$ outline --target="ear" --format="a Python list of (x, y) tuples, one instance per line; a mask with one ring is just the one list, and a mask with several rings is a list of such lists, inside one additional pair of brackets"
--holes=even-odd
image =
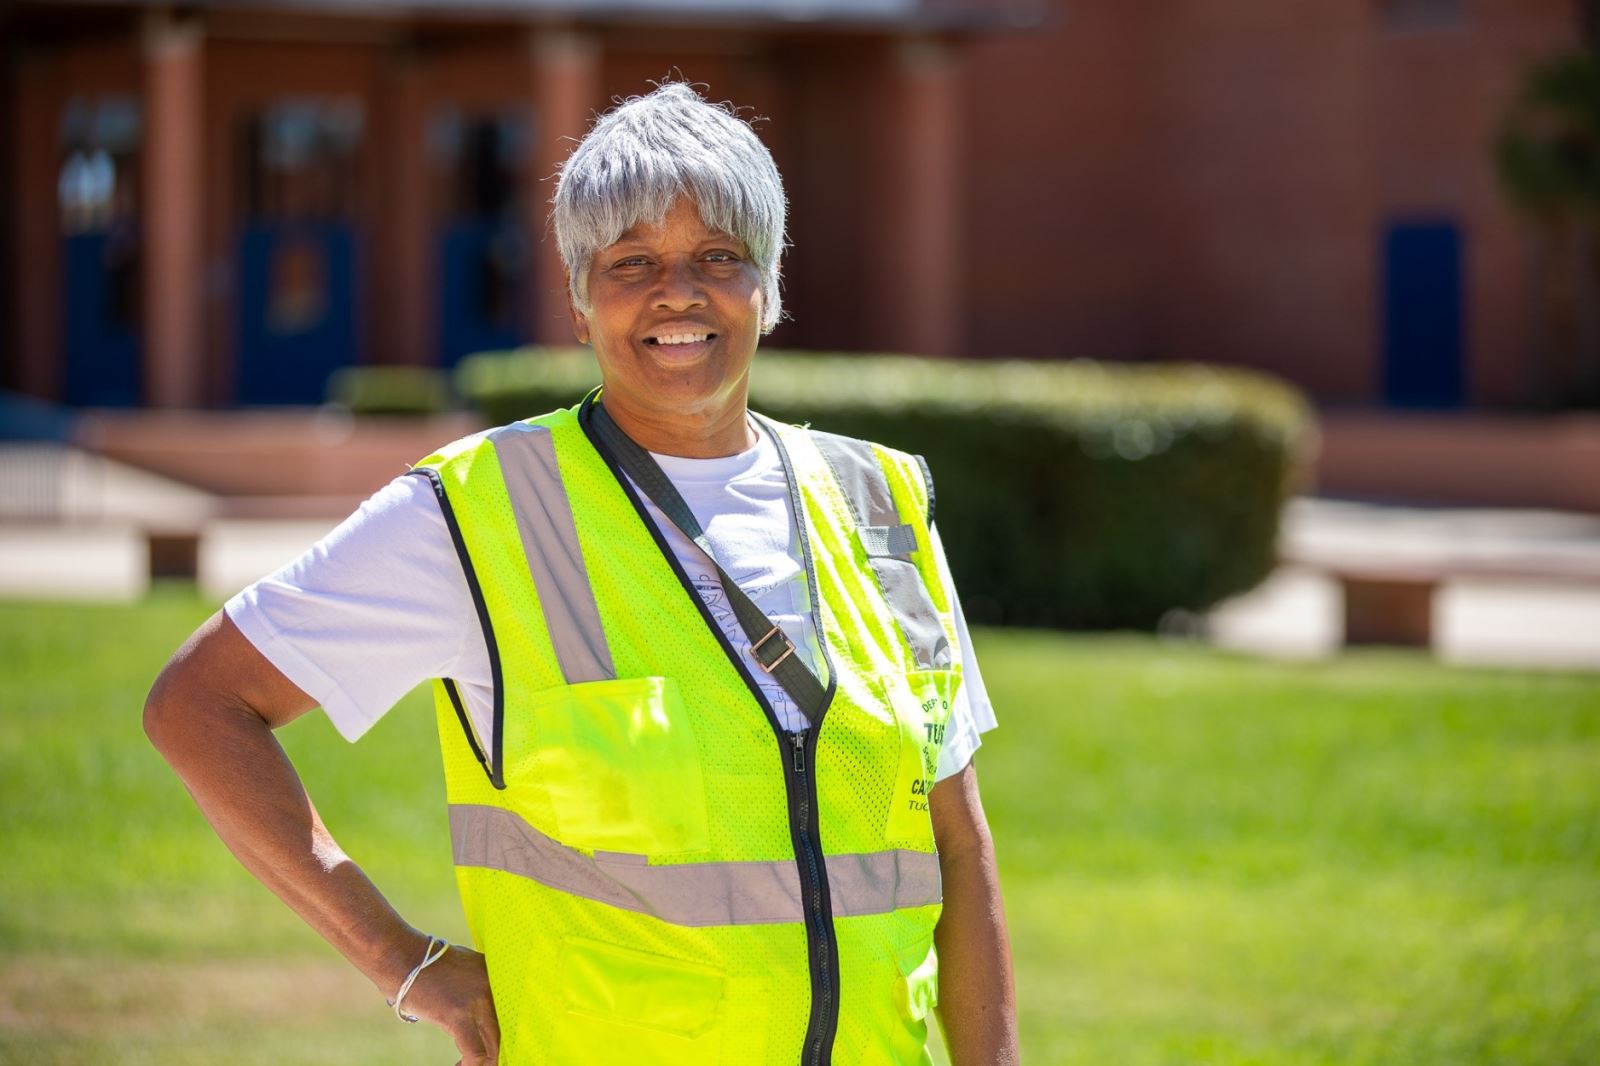
[(577, 309), (572, 296), (570, 272), (564, 270), (564, 291), (571, 320), (576, 338), (580, 344), (587, 345), (590, 341), (590, 333), (589, 324), (585, 315)]
[[(757, 288), (759, 300), (761, 306), (759, 314), (760, 319), (764, 320), (766, 316), (766, 287), (764, 283)], [(780, 284), (782, 280), (782, 258), (775, 265), (774, 271)], [(777, 322), (769, 327), (763, 327), (760, 332), (764, 336), (770, 334), (777, 326)]]

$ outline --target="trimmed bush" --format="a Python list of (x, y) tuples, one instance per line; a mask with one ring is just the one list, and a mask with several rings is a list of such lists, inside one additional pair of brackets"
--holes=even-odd
[[(1072, 628), (1154, 628), (1172, 611), (1200, 612), (1257, 584), (1273, 568), (1279, 516), (1315, 433), (1304, 398), (1285, 384), (1256, 373), (1196, 366), (929, 360), (902, 356), (822, 355), (762, 351), (752, 372), (751, 407), (770, 417), (876, 441), (925, 456), (936, 480), (936, 521), (970, 620)], [(533, 349), (468, 358), (458, 370), (458, 390), (494, 424), (575, 403), (600, 379), (586, 349)]]
[(374, 365), (346, 367), (336, 370), (329, 378), (325, 394), (329, 403), (360, 415), (414, 416), (438, 414), (450, 408), (454, 403), (447, 371), (432, 367)]

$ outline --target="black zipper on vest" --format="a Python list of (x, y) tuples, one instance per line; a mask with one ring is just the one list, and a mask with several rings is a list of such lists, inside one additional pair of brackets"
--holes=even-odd
[(813, 763), (818, 729), (814, 726), (789, 735), (794, 748), (793, 771), (785, 774), (789, 789), (791, 828), (800, 875), (810, 958), (812, 997), (811, 1012), (801, 1058), (802, 1066), (821, 1066), (829, 1061), (838, 1023), (838, 986), (839, 968), (826, 873), (822, 856), (814, 777), (807, 772), (807, 765)]
[(826, 697), (816, 720), (798, 734), (794, 774), (800, 809), (791, 801), (792, 822), (798, 827), (796, 855), (815, 856), (818, 867), (808, 887), (802, 865), (802, 897), (810, 916), (815, 918), (818, 929), (808, 940), (812, 942), (812, 1009), (802, 1055), (802, 1066), (820, 1066), (830, 1060), (838, 1023), (839, 960), (832, 922), (831, 899), (822, 854), (815, 775), (806, 772), (806, 766), (815, 766), (815, 752), (823, 718), (835, 692), (837, 674), (828, 653), (821, 613), (821, 603), (806, 525), (804, 506), (790, 458), (779, 433), (768, 421), (752, 414), (771, 438), (783, 464), (793, 518), (801, 547), (818, 647), (829, 675)]
[(820, 651), (829, 674), (823, 708), (808, 728), (794, 735), (784, 730), (772, 707), (709, 610), (615, 458), (590, 428), (588, 411), (598, 395), (593, 391), (580, 407), (579, 423), (594, 450), (604, 461), (696, 609), (765, 714), (777, 740), (785, 781), (791, 838), (800, 883), (807, 939), (811, 991), (811, 1008), (800, 1061), (801, 1066), (821, 1066), (830, 1061), (839, 1017), (839, 965), (837, 944), (833, 929), (831, 899), (820, 837), (816, 782), (808, 767), (813, 767), (820, 725), (835, 692), (837, 676), (827, 651), (805, 520), (789, 457), (776, 433), (762, 420), (779, 452), (791, 494), (791, 504), (811, 595), (812, 614)]

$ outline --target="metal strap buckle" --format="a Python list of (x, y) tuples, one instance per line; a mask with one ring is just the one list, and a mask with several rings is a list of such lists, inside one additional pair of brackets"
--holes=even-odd
[[(751, 646), (751, 654), (763, 671), (769, 675), (794, 652), (795, 646), (781, 630), (778, 626), (774, 625), (769, 631)], [(784, 642), (785, 648), (782, 654), (769, 664), (763, 661), (760, 654), (761, 647), (774, 636), (778, 636)]]

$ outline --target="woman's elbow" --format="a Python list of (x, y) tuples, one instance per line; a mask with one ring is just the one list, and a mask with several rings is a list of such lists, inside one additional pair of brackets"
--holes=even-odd
[(156, 678), (145, 698), (142, 714), (142, 725), (146, 737), (159, 752), (166, 756), (187, 730), (189, 701), (184, 699), (183, 666), (175, 656), (163, 668)]
[(311, 708), (315, 703), (270, 663), (220, 611), (205, 623), (175, 652), (157, 676), (144, 702), (143, 727), (152, 744), (171, 762), (176, 751), (203, 731), (214, 745), (218, 729), (234, 736), (273, 731)]

